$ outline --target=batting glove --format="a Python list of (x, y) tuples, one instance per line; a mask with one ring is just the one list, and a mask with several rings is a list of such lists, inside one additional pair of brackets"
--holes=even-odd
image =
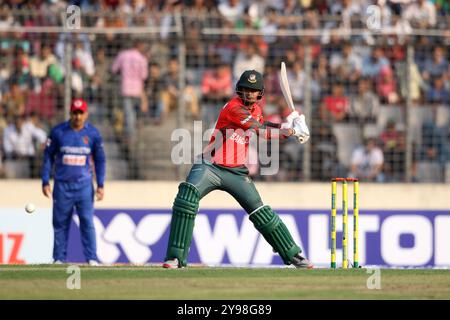
[(303, 114), (293, 120), (293, 126), (294, 134), (302, 145), (304, 143), (309, 140), (310, 134), (309, 130), (306, 124), (305, 116)]
[(289, 128), (292, 128), (294, 119), (296, 119), (300, 117), (299, 113), (296, 111), (291, 112), (287, 117), (286, 116), (287, 123), (289, 126)]

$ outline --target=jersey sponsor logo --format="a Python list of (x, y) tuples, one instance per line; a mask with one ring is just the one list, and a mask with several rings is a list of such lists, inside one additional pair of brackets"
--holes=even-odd
[(84, 144), (88, 145), (89, 143), (89, 137), (87, 136), (83, 136), (83, 140)]
[(230, 136), (230, 138), (229, 139), (236, 142), (236, 143), (241, 144), (243, 145), (247, 143), (248, 141), (245, 136), (242, 136), (235, 132)]
[(82, 155), (83, 156), (77, 155), (64, 155), (62, 159), (63, 164), (70, 166), (84, 166), (86, 163), (86, 156)]
[(76, 154), (87, 155), (91, 153), (91, 148), (87, 147), (78, 147), (68, 146), (64, 146), (60, 148), (61, 153), (68, 154)]

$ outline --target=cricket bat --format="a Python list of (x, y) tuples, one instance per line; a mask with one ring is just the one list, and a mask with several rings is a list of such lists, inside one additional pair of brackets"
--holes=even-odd
[(283, 94), (288, 106), (293, 110), (291, 111), (296, 111), (295, 108), (289, 86), (287, 75), (286, 67), (284, 62), (281, 62), (280, 81), (280, 86)]

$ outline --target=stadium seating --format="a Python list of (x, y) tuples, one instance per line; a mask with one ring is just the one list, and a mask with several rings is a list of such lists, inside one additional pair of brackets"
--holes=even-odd
[(450, 183), (450, 161), (446, 163), (445, 168), (445, 183)]
[(436, 112), (436, 125), (439, 127), (445, 127), (449, 125), (450, 123), (450, 106), (442, 105), (441, 105), (437, 107)]
[(123, 160), (115, 159), (109, 159), (106, 163), (106, 174), (105, 179), (108, 180), (125, 180), (129, 178), (129, 170), (127, 161)]
[(415, 142), (420, 145), (422, 142), (422, 127), (425, 122), (433, 121), (434, 117), (432, 108), (425, 106), (417, 106), (419, 107), (414, 107), (409, 110), (410, 116), (409, 122), (411, 131), (412, 139)]
[(380, 108), (379, 114), (377, 120), (377, 124), (379, 132), (383, 131), (385, 129), (386, 125), (389, 120), (393, 120), (398, 124), (402, 124), (406, 123), (402, 108), (401, 106), (393, 105), (381, 105)]
[(417, 181), (420, 182), (430, 183), (437, 182), (441, 182), (443, 177), (442, 166), (438, 163), (434, 162), (430, 162), (422, 161), (424, 162), (419, 162), (417, 165)]
[(26, 160), (5, 160), (3, 164), (5, 173), (5, 178), (12, 179), (27, 179), (29, 178), (31, 173), (30, 171), (29, 162)]
[(338, 147), (338, 159), (340, 163), (348, 168), (350, 166), (351, 156), (353, 151), (358, 145), (362, 144), (362, 135), (360, 127), (355, 124), (335, 123), (332, 129), (335, 136), (336, 136)]

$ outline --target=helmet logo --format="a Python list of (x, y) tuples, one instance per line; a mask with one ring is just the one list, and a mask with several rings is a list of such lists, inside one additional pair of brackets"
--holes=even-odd
[(248, 80), (248, 82), (252, 83), (256, 83), (257, 81), (256, 74), (250, 74)]

